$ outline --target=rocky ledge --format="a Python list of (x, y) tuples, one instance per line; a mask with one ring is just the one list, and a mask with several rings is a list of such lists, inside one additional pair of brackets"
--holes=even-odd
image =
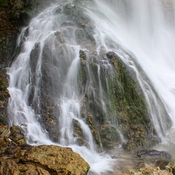
[(175, 175), (170, 171), (166, 170), (162, 170), (158, 167), (154, 168), (150, 167), (146, 167), (148, 168), (145, 168), (137, 170), (129, 170), (122, 175)]
[(47, 145), (33, 146), (27, 145), (24, 136), (20, 127), (16, 126), (11, 127), (9, 132), (7, 126), (0, 125), (0, 175), (30, 175), (28, 174), (36, 175), (86, 175), (90, 167), (86, 161), (77, 153), (73, 152), (71, 148), (67, 148), (54, 145)]
[[(0, 125), (0, 175), (57, 175), (87, 175), (90, 167), (86, 161), (77, 153), (73, 152), (71, 148), (67, 148), (54, 145), (48, 145), (32, 146), (27, 144), (22, 130), (19, 126), (13, 126), (9, 129), (4, 125)], [(115, 159), (120, 161), (114, 167), (114, 171), (111, 175), (171, 175), (175, 175), (175, 162), (170, 162), (172, 161), (171, 156), (167, 153), (163, 151), (151, 150), (142, 150), (137, 152), (134, 156), (133, 154), (131, 163), (129, 160), (131, 160), (128, 156), (122, 158), (113, 157)], [(123, 160), (123, 163), (121, 164), (120, 160)], [(135, 168), (131, 169), (130, 168)]]
[(138, 151), (134, 158), (135, 164), (135, 166), (131, 169), (127, 170), (123, 175), (175, 175), (175, 162), (172, 162), (172, 160), (171, 155), (166, 152), (162, 151), (155, 150), (151, 149), (153, 150), (144, 150)]

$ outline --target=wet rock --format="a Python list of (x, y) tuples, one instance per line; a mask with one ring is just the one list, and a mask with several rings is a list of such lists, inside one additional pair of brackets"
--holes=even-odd
[[(117, 115), (117, 119), (120, 129), (127, 141), (123, 145), (124, 149), (132, 151), (143, 148), (149, 148), (156, 144), (159, 140), (152, 123), (151, 117), (148, 110), (145, 97), (141, 87), (137, 79), (136, 74), (132, 68), (127, 66), (121, 59), (118, 55), (113, 52), (107, 52), (106, 55), (110, 62), (114, 67), (115, 71), (114, 72), (114, 77), (111, 83), (111, 94), (111, 99), (113, 99), (114, 108)], [(162, 106), (162, 113), (167, 116), (165, 123), (167, 128), (171, 126), (171, 122), (166, 112)], [(139, 66), (138, 68), (144, 79), (148, 82), (150, 82), (146, 76)], [(126, 53), (129, 59), (133, 60), (132, 56)], [(159, 100), (160, 104), (161, 107), (161, 100)], [(133, 63), (137, 66), (139, 64)]]
[(71, 17), (78, 26), (83, 29), (77, 33), (76, 32), (77, 40), (82, 44), (96, 43), (95, 42), (93, 35), (94, 31), (93, 29), (94, 27), (87, 15), (84, 13), (83, 8), (78, 5), (79, 4), (83, 2), (81, 1), (74, 1), (74, 2), (66, 4), (63, 9), (63, 13), (67, 15), (69, 17)]
[(21, 154), (16, 154), (15, 153), (14, 158), (8, 159), (8, 157), (1, 157), (0, 160), (0, 174), (10, 175), (15, 174), (28, 174), (32, 173), (32, 175), (36, 175), (35, 174), (39, 175), (46, 174), (51, 175), (55, 174), (55, 175), (59, 174), (68, 175), (86, 175), (89, 169), (89, 165), (81, 158), (79, 154), (75, 153), (69, 148), (65, 148), (53, 145), (47, 146), (43, 145), (41, 146), (32, 146), (26, 150), (19, 150), (18, 153), (21, 152)]
[(66, 148), (54, 145), (29, 146), (25, 144), (21, 145), (21, 136), (23, 139), (22, 129), (18, 126), (14, 126), (10, 128), (10, 134), (7, 126), (0, 126), (0, 174), (5, 175), (20, 175), (18, 174), (24, 175), (28, 174), (37, 175), (75, 175), (86, 175), (90, 167), (86, 161), (77, 153), (73, 152), (71, 148)]
[(9, 135), (9, 131), (8, 127), (4, 125), (0, 125), (0, 138), (3, 139), (4, 137), (8, 137)]
[(161, 169), (165, 169), (166, 165), (168, 165), (169, 161), (170, 163), (172, 159), (171, 156), (171, 155), (164, 151), (152, 150), (141, 150), (137, 152), (137, 157), (139, 157), (145, 164), (149, 164), (151, 165), (152, 163), (152, 166), (159, 167)]
[(35, 146), (29, 148), (28, 151), (26, 151), (24, 156), (22, 157), (21, 161), (26, 162), (34, 162), (37, 164), (38, 164), (46, 170), (47, 170), (51, 173), (52, 172), (56, 174), (64, 174), (81, 175), (86, 174), (89, 168), (89, 165), (81, 158), (79, 154), (75, 153), (70, 149), (72, 148), (65, 148), (52, 145), (48, 146), (46, 146), (42, 145), (44, 146), (39, 146), (35, 147)]
[(160, 168), (158, 167), (154, 168), (150, 167), (146, 167), (148, 168), (145, 168), (137, 170), (130, 170), (126, 171), (123, 175), (174, 175), (172, 173), (166, 170), (160, 170)]
[(5, 125), (7, 124), (7, 104), (9, 96), (7, 89), (8, 85), (8, 77), (7, 77), (5, 68), (9, 66), (16, 55), (19, 49), (16, 49), (16, 40), (18, 35), (21, 28), (22, 27), (28, 24), (30, 19), (32, 15), (36, 14), (37, 9), (44, 5), (44, 4), (49, 2), (44, 1), (36, 0), (38, 1), (32, 0), (31, 1), (25, 0), (1, 0), (0, 3), (0, 31), (1, 29), (0, 36), (0, 124)]
[(166, 169), (172, 173), (174, 175), (175, 175), (175, 162), (170, 162), (166, 167)]
[(87, 78), (88, 74), (86, 64), (87, 64), (86, 61), (86, 57), (87, 59), (85, 51), (81, 50), (80, 50), (79, 54), (80, 60), (80, 66), (81, 66), (79, 74), (80, 75), (78, 81), (80, 91), (83, 91), (85, 86), (86, 86)]
[[(81, 71), (78, 73), (82, 76), (79, 80), (79, 86), (82, 92), (85, 93), (85, 104), (83, 104), (84, 108), (82, 114), (90, 127), (92, 133), (97, 144), (98, 145), (102, 144), (105, 148), (110, 148), (118, 144), (119, 140), (119, 134), (115, 129), (110, 122), (114, 121), (113, 125), (117, 125), (122, 132), (127, 141), (124, 145), (124, 148), (131, 151), (143, 147), (150, 147), (156, 143), (157, 143), (156, 135), (147, 110), (145, 100), (138, 83), (134, 72), (123, 63), (117, 55), (112, 52), (106, 53), (105, 49), (101, 47), (99, 55), (94, 49), (93, 26), (88, 18), (80, 7), (76, 6), (76, 3), (81, 3), (81, 1), (74, 1), (74, 3), (69, 3), (63, 8), (64, 14), (73, 19), (73, 23), (63, 23), (61, 27), (77, 27), (75, 34), (78, 43), (87, 48), (86, 52), (83, 50), (80, 51), (80, 63)], [(37, 114), (43, 116), (43, 117), (40, 121), (45, 127), (49, 134), (50, 138), (54, 141), (58, 141), (59, 133), (58, 129), (59, 121), (59, 112), (56, 108), (57, 100), (54, 101), (55, 94), (57, 95), (61, 93), (61, 88), (57, 85), (63, 83), (62, 81), (58, 82), (49, 75), (57, 74), (57, 71), (54, 65), (58, 65), (59, 63), (50, 64), (47, 58), (50, 55), (49, 50), (45, 45), (43, 56), (44, 55), (42, 68), (43, 74), (43, 80), (41, 80), (41, 98), (34, 101), (32, 101), (33, 95), (30, 96), (29, 104), (34, 107)], [(38, 5), (42, 3), (47, 4), (46, 0), (42, 1), (38, 0), (38, 1), (19, 0), (19, 1), (10, 0), (9, 2), (5, 1), (0, 5), (5, 9), (1, 11), (1, 22), (3, 31), (0, 35), (0, 43), (3, 49), (3, 54), (0, 53), (0, 64), (4, 66), (8, 66), (4, 59), (8, 57), (7, 54), (11, 56), (11, 54), (15, 45), (11, 41), (15, 32), (22, 26), (27, 24), (30, 16), (35, 12), (31, 12), (31, 7), (35, 7), (36, 11)], [(104, 112), (101, 106), (99, 91), (100, 87), (99, 82), (100, 77), (103, 91), (102, 93), (107, 93), (107, 87), (109, 84), (109, 94), (111, 106), (107, 106), (108, 112)], [(64, 55), (61, 53), (67, 51), (64, 47), (64, 39), (60, 32), (55, 32), (56, 42), (56, 46), (61, 43), (58, 54), (61, 59)], [(103, 61), (109, 61), (113, 67), (113, 72), (107, 77), (110, 80), (106, 83), (104, 77), (106, 72), (102, 68)], [(25, 144), (23, 136), (20, 132), (17, 132), (15, 137), (11, 134), (11, 139), (16, 143), (20, 145)], [(39, 46), (34, 49), (33, 50), (31, 62), (32, 69), (36, 69), (36, 62), (38, 57), (37, 53), (39, 49)], [(80, 126), (74, 123), (74, 132), (77, 137), (83, 138)], [(7, 103), (0, 102), (0, 110), (3, 109), (3, 116), (2, 123), (6, 123), (3, 120), (6, 114), (4, 110)], [(91, 71), (92, 76), (91, 81), (95, 82), (92, 86), (87, 83), (88, 71)], [(2, 84), (0, 90), (6, 91), (7, 85)], [(41, 100), (41, 112), (37, 107), (38, 101)], [(11, 43), (11, 49), (7, 51), (9, 41)], [(101, 77), (98, 75), (99, 67), (100, 65), (100, 73)], [(86, 67), (89, 60), (89, 68)], [(107, 118), (111, 121), (107, 124)], [(63, 74), (65, 73), (64, 66), (63, 68)], [(80, 139), (81, 145), (84, 142)], [(109, 99), (105, 97), (104, 101)]]
[(23, 164), (25, 165), (21, 164), (19, 166), (20, 171), (23, 172), (28, 175), (28, 174), (35, 175), (51, 175), (50, 172), (38, 166), (37, 166), (30, 164)]
[(166, 152), (162, 151), (154, 150), (141, 150), (137, 152), (137, 156), (141, 158), (148, 159), (159, 159), (157, 158), (164, 160), (171, 160), (171, 155)]
[[(89, 126), (93, 135), (95, 141), (98, 146), (101, 145), (105, 148), (109, 149), (115, 146), (121, 142), (121, 140), (119, 132), (121, 132), (126, 140), (123, 144), (124, 149), (131, 151), (136, 150), (140, 148), (149, 148), (159, 141), (159, 140), (155, 133), (149, 113), (144, 95), (138, 81), (137, 82), (136, 73), (121, 60), (120, 57), (113, 52), (106, 52), (105, 48), (102, 47), (98, 53), (92, 49), (95, 46), (91, 45), (91, 50), (85, 51), (81, 50), (79, 54), (80, 54), (80, 59), (81, 67), (80, 72), (79, 85), (83, 92), (85, 91), (85, 97), (84, 97), (81, 111), (83, 117), (87, 119), (86, 122)], [(104, 105), (106, 109), (104, 111), (101, 102), (101, 97), (105, 105)], [(109, 65), (108, 62), (111, 64), (110, 69), (105, 69), (105, 66)], [(102, 97), (99, 92), (99, 88), (103, 95)], [(89, 86), (89, 80), (91, 83)], [(117, 131), (115, 127), (117, 127)]]
[(76, 140), (78, 145), (83, 146), (81, 145), (86, 145), (87, 146), (84, 136), (82, 129), (80, 124), (77, 120), (73, 119), (73, 127), (74, 137), (75, 137), (78, 139)]
[(7, 108), (8, 100), (9, 96), (7, 88), (8, 87), (8, 83), (7, 79), (6, 70), (4, 69), (0, 69), (0, 124), (4, 125), (7, 124)]
[(6, 149), (6, 146), (8, 141), (7, 137), (9, 136), (9, 131), (7, 126), (1, 125), (0, 126), (0, 155), (4, 153)]
[(0, 174), (5, 175), (16, 175), (20, 174), (20, 172), (18, 168), (18, 166), (15, 161), (10, 159), (4, 158), (0, 158)]
[(96, 126), (95, 122), (92, 116), (88, 116), (86, 119), (86, 122), (90, 128), (93, 135), (95, 141), (97, 145), (100, 145), (101, 142), (99, 132), (98, 134), (98, 130)]
[(105, 122), (105, 123), (101, 125), (99, 131), (101, 139), (101, 141), (104, 147), (110, 149), (108, 148), (112, 148), (120, 143), (120, 136), (117, 130), (107, 122)]
[(157, 160), (155, 165), (161, 169), (161, 170), (166, 169), (166, 167), (170, 161), (171, 160)]
[(15, 143), (19, 145), (23, 145), (27, 143), (26, 142), (23, 132), (22, 128), (19, 126), (15, 126), (15, 125), (11, 127), (10, 130), (10, 139), (12, 139)]
[(16, 40), (19, 33), (22, 27), (27, 25), (32, 17), (33, 16), (35, 15), (42, 9), (47, 5), (47, 6), (55, 0), (50, 0), (49, 2), (45, 0), (29, 0), (31, 1), (25, 0), (1, 0), (0, 3), (0, 30), (1, 28), (0, 37), (0, 66), (3, 66), (3, 68), (8, 67), (11, 62), (14, 58), (16, 54), (14, 52), (16, 48)]
[(16, 143), (12, 140), (10, 138), (10, 132), (7, 126), (1, 125), (0, 126), (0, 134), (1, 132), (0, 137), (0, 154), (1, 156), (5, 155), (3, 156), (7, 155), (11, 157), (13, 155), (20, 150), (20, 149), (17, 144), (18, 143)]

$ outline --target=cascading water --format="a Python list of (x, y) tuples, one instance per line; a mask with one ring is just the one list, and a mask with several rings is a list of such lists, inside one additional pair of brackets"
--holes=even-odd
[[(172, 128), (174, 128), (175, 103), (174, 102), (175, 98), (174, 93), (174, 86), (175, 74), (173, 65), (175, 64), (174, 57), (174, 51), (173, 47), (175, 43), (175, 35), (174, 31), (175, 23), (175, 11), (174, 7), (175, 3), (173, 0), (168, 1), (164, 0), (158, 1), (160, 0), (148, 1), (143, 0), (139, 1), (133, 0), (129, 2), (117, 0), (118, 1), (112, 1), (110, 5), (104, 1), (96, 1), (97, 6), (98, 10), (102, 13), (102, 9), (106, 8), (106, 13), (104, 14), (106, 22), (101, 18), (99, 14), (89, 11), (90, 14), (96, 23), (98, 27), (97, 28), (101, 36), (98, 38), (104, 38), (104, 32), (106, 38), (108, 37), (116, 41), (120, 44), (126, 49), (133, 53), (136, 61), (137, 61), (149, 78), (152, 84), (163, 103), (171, 119), (173, 124)], [(141, 77), (138, 77), (141, 85), (145, 93), (146, 99), (147, 97), (148, 107), (151, 113), (153, 122), (159, 136), (165, 143), (168, 135), (169, 139), (172, 144), (172, 133), (167, 133), (167, 128), (164, 114), (162, 111), (162, 107), (156, 102), (156, 98), (151, 91)], [(127, 62), (127, 58), (123, 58), (123, 62)], [(152, 99), (149, 99), (149, 94), (150, 94)], [(171, 129), (171, 132), (174, 132), (174, 129)], [(105, 41), (103, 39), (103, 44)]]
[[(126, 65), (134, 70), (148, 104), (148, 109), (158, 136), (164, 141), (166, 140), (167, 126), (165, 121), (166, 117), (165, 113), (162, 108), (162, 103), (172, 121), (174, 129), (175, 101), (175, 97), (174, 93), (175, 87), (175, 72), (173, 68), (175, 63), (174, 58), (175, 52), (173, 48), (175, 41), (175, 17), (174, 0), (156, 0), (112, 0), (108, 1), (102, 0), (95, 0), (93, 1), (65, 1), (56, 3), (42, 12), (36, 17), (32, 19), (29, 25), (21, 31), (17, 45), (20, 51), (8, 71), (10, 81), (8, 90), (10, 94), (9, 105), (9, 121), (10, 125), (20, 125), (24, 130), (27, 140), (29, 144), (60, 144), (64, 146), (71, 146), (75, 151), (79, 153), (90, 163), (92, 171), (101, 174), (107, 170), (111, 170), (112, 161), (108, 156), (104, 156), (97, 154), (97, 150), (103, 150), (103, 144), (101, 135), (97, 131), (95, 139), (92, 133), (92, 128), (89, 127), (87, 120), (91, 121), (89, 117), (95, 114), (101, 124), (105, 120), (118, 134), (121, 143), (125, 141), (118, 124), (112, 104), (110, 102), (110, 80), (107, 79), (113, 76), (113, 67), (108, 59), (103, 54), (111, 51), (117, 54)], [(50, 128), (46, 124), (49, 120), (54, 122), (54, 128)], [(139, 66), (144, 72), (149, 79), (149, 83), (140, 71)], [(88, 101), (89, 105), (88, 110), (85, 101)], [(134, 56), (128, 57), (127, 52)], [(95, 143), (98, 139), (98, 149)], [(46, 132), (50, 129), (51, 133)]]

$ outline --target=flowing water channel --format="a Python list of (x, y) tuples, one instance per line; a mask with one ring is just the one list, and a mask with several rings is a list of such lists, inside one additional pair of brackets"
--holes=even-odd
[[(112, 170), (113, 161), (108, 154), (98, 153), (91, 130), (87, 124), (82, 113), (83, 108), (83, 100), (93, 98), (98, 109), (112, 124), (119, 134), (122, 143), (124, 139), (112, 112), (112, 107), (109, 103), (109, 81), (106, 77), (113, 73), (113, 68), (108, 60), (102, 56), (103, 52), (112, 51), (116, 53), (125, 63), (135, 71), (140, 85), (143, 91), (148, 104), (148, 108), (156, 131), (163, 143), (156, 148), (172, 152), (174, 151), (175, 97), (175, 32), (175, 0), (96, 0), (72, 1), (67, 1), (59, 1), (44, 10), (31, 20), (30, 24), (22, 30), (18, 38), (17, 45), (18, 52), (16, 57), (8, 71), (9, 79), (9, 85), (8, 89), (10, 94), (9, 105), (9, 119), (10, 125), (20, 125), (24, 130), (27, 140), (29, 144), (55, 144), (72, 147), (74, 151), (80, 153), (91, 166), (91, 171), (100, 174)], [(59, 135), (54, 138), (50, 139), (50, 134), (44, 124), (42, 109), (49, 105), (54, 106), (56, 122), (55, 130), (59, 130)], [(153, 90), (154, 89), (162, 102), (172, 122), (172, 126), (169, 130), (166, 125), (164, 113), (162, 111), (162, 107)], [(74, 130), (73, 124), (77, 123), (82, 132), (85, 142), (85, 146), (78, 146), (80, 141)], [(137, 62), (149, 79), (149, 84), (143, 77), (135, 63)], [(85, 65), (86, 69), (85, 73), (83, 72), (82, 59), (79, 53), (85, 53), (86, 57)], [(94, 77), (92, 65), (96, 64), (96, 77)], [(130, 58), (123, 50), (134, 56)], [(84, 73), (87, 80), (80, 77)], [(94, 53), (94, 57), (90, 56)]]

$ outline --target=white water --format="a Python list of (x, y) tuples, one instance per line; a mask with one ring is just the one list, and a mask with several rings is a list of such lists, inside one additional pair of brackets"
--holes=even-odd
[[(64, 146), (71, 146), (73, 150), (81, 154), (88, 162), (91, 166), (91, 171), (101, 174), (108, 170), (111, 170), (112, 161), (109, 156), (97, 154), (93, 138), (90, 129), (81, 116), (81, 104), (85, 93), (85, 89), (78, 90), (78, 76), (80, 68), (79, 50), (83, 49), (88, 53), (86, 45), (83, 40), (81, 45), (77, 38), (76, 33), (78, 27), (73, 24), (72, 27), (63, 25), (64, 22), (71, 22), (67, 16), (56, 12), (58, 6), (63, 6), (59, 3), (49, 7), (32, 20), (28, 27), (24, 28), (19, 37), (18, 41), (18, 45), (23, 45), (21, 51), (13, 63), (8, 72), (10, 80), (9, 85), (10, 100), (9, 101), (9, 113), (10, 125), (19, 125), (23, 127), (29, 144), (60, 144)], [(172, 121), (173, 125), (170, 134), (174, 132), (175, 116), (175, 52), (175, 17), (174, 0), (165, 1), (161, 0), (112, 0), (108, 1), (104, 0), (95, 0), (93, 1), (83, 1), (80, 5), (83, 11), (89, 18), (94, 28), (93, 35), (96, 41), (96, 50), (100, 55), (101, 46), (107, 51), (111, 50), (117, 53), (122, 59), (126, 63), (135, 70), (139, 81), (144, 91), (148, 103), (148, 107), (157, 133), (164, 143), (169, 143), (168, 138), (173, 142), (172, 137), (167, 137), (167, 127), (165, 123), (165, 117), (155, 95), (149, 86), (149, 84), (141, 75), (135, 65), (136, 60), (149, 78), (153, 87), (162, 101)], [(42, 76), (43, 78), (42, 66), (44, 58), (44, 53), (47, 48), (51, 54), (48, 54), (49, 62), (57, 75), (54, 79), (54, 84), (59, 93), (55, 92), (55, 102), (60, 111), (58, 116), (60, 135), (59, 143), (53, 143), (49, 138), (47, 131), (39, 122), (42, 117), (35, 109), (32, 104), (37, 104), (37, 109), (40, 109), (40, 91)], [(106, 100), (109, 98), (104, 93), (101, 83), (100, 62), (105, 60), (96, 60), (98, 64), (98, 82), (95, 82), (89, 71), (89, 85), (88, 90), (91, 91), (96, 100), (101, 96), (99, 103), (102, 108), (104, 113), (107, 113), (107, 105)], [(88, 146), (77, 146), (77, 137), (74, 136), (72, 124), (75, 119), (81, 128)], [(31, 56), (37, 45), (39, 53), (35, 61), (35, 69), (31, 68)], [(134, 60), (130, 60), (124, 52), (117, 47), (118, 44), (133, 55)], [(89, 87), (94, 87), (94, 83), (98, 85), (99, 91), (98, 95)], [(59, 41), (54, 38), (58, 31), (64, 37)], [(31, 89), (33, 89), (33, 98), (29, 105)], [(110, 70), (110, 63), (105, 63), (106, 70)], [(170, 4), (170, 6), (165, 6), (165, 2)], [(65, 56), (64, 58), (59, 55)]]
[[(117, 42), (124, 48), (134, 54), (135, 59), (139, 64), (148, 76), (152, 84), (162, 101), (174, 125), (175, 121), (175, 73), (175, 57), (174, 59), (175, 51), (174, 47), (175, 43), (175, 17), (174, 0), (167, 1), (159, 0), (150, 1), (152, 0), (133, 0), (129, 2), (120, 0), (110, 1), (111, 3), (104, 1), (100, 1), (96, 0), (96, 6), (91, 7), (88, 11), (96, 26), (97, 33), (96, 37), (99, 41), (99, 45), (102, 43), (108, 49), (115, 50), (110, 48), (107, 39), (111, 39), (112, 41)], [(159, 105), (152, 106), (151, 102), (149, 98), (149, 93), (155, 99), (153, 92), (148, 92), (144, 86), (148, 86), (137, 74), (142, 87), (145, 91), (145, 96), (147, 97), (149, 109), (150, 110), (155, 127), (159, 136), (164, 140), (167, 138), (163, 136), (167, 130), (164, 119), (165, 116), (161, 116), (161, 112), (158, 114), (154, 114), (156, 109), (161, 110)], [(128, 60), (124, 53), (120, 54), (120, 51), (116, 50), (116, 52), (120, 55), (123, 60), (137, 71), (132, 60)], [(95, 11), (91, 9), (99, 9)], [(105, 13), (103, 13), (103, 9), (105, 9)]]

